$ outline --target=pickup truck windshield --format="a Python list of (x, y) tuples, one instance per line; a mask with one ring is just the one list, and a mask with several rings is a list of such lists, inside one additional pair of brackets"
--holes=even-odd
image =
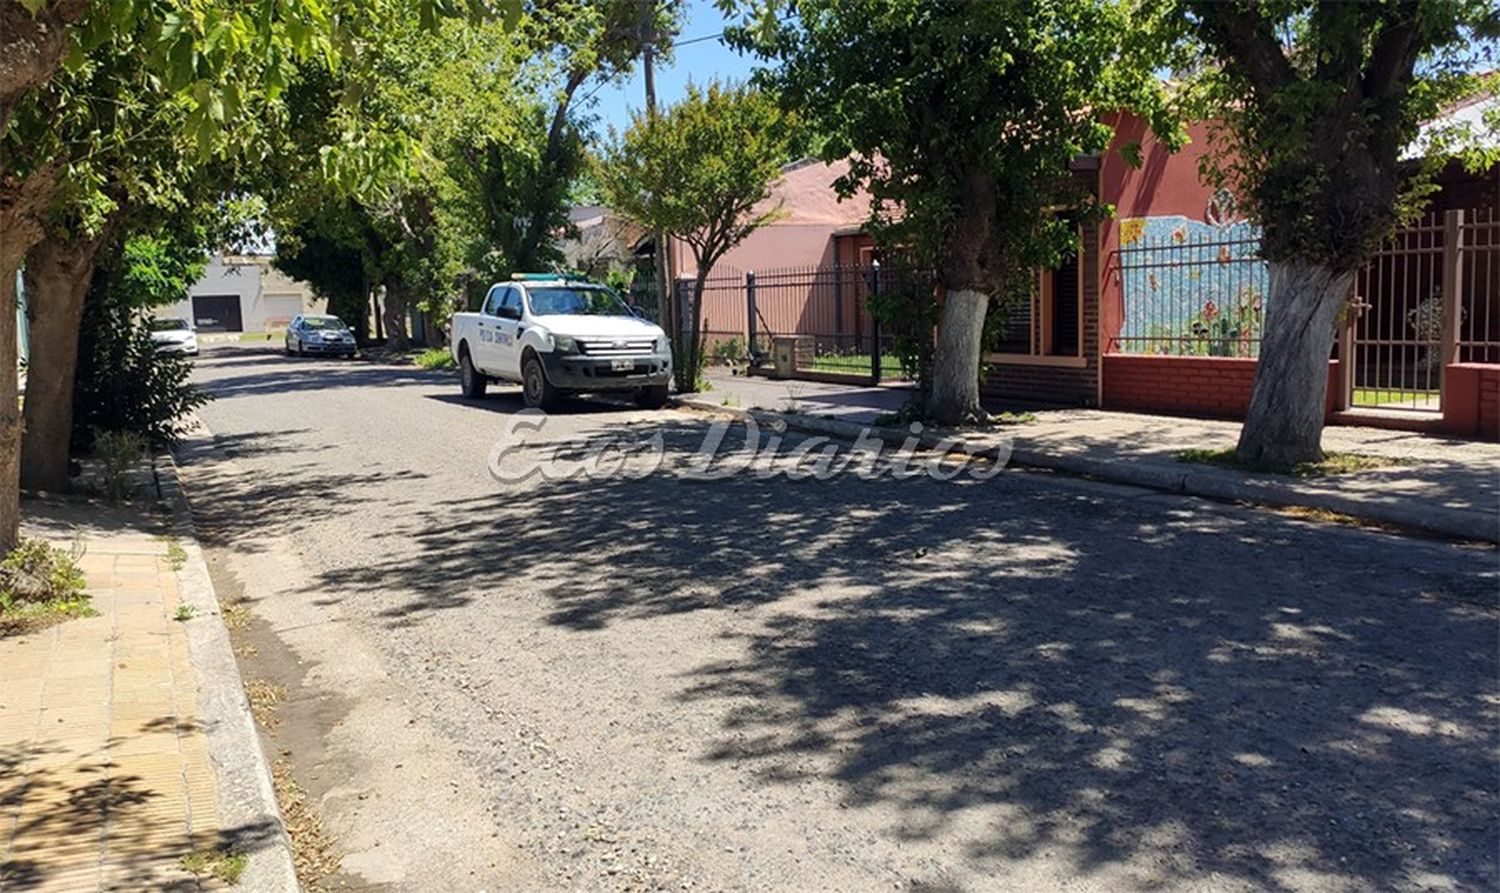
[(532, 313), (536, 315), (595, 315), (628, 316), (632, 315), (624, 303), (614, 292), (602, 287), (533, 287), (528, 289)]

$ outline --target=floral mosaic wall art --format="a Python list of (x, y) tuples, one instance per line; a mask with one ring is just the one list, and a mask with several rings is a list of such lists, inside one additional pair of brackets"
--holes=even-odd
[(1122, 219), (1120, 226), (1120, 262), (1124, 316), (1117, 348), (1123, 352), (1197, 356), (1256, 357), (1269, 282), (1267, 266), (1259, 257), (1260, 230), (1251, 223), (1239, 222), (1217, 225), (1178, 216)]

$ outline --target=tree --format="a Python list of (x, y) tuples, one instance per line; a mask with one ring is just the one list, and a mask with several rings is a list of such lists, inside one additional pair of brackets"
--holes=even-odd
[(819, 150), (825, 161), (849, 157), (851, 171), (836, 184), (845, 195), (867, 190), (872, 200), (872, 229), (882, 246), (934, 271), (943, 292), (927, 413), (940, 423), (961, 424), (982, 417), (978, 381), (987, 313), (1029, 296), (1039, 268), (1052, 265), (1076, 242), (1075, 223), (1107, 212), (1070, 174), (1070, 164), (1081, 154), (1104, 152), (1112, 130), (1097, 120), (1096, 111), (1127, 106), (1146, 114), (1161, 134), (1176, 136), (1162, 109), (1162, 92), (1147, 55), (1123, 51), (1134, 29), (1128, 6), (1105, 0), (800, 0), (793, 19), (762, 16), (763, 29), (738, 33), (735, 40), (784, 63), (773, 78), (784, 96), (825, 138)]
[(364, 260), (359, 245), (344, 230), (333, 214), (326, 214), (319, 218), (297, 221), (290, 230), (278, 232), (273, 265), (285, 274), (308, 284), (316, 294), (326, 300), (328, 312), (338, 316), (354, 327), (358, 340), (363, 344), (368, 337), (366, 297), (369, 291), (369, 283), (364, 273)]
[(696, 267), (686, 331), (671, 333), (674, 349), (674, 376), (678, 391), (696, 391), (703, 358), (701, 337), (703, 285), (718, 260), (755, 230), (774, 220), (781, 209), (765, 206), (789, 152), (797, 122), (764, 92), (745, 86), (721, 86), (715, 82), (705, 90), (689, 85), (685, 98), (661, 114), (637, 113), (623, 136), (604, 149), (596, 171), (608, 205), (647, 228), (661, 231), (688, 244)]
[[(358, 65), (379, 51), (378, 35), (394, 19), (411, 13), (411, 5), (400, 0), (271, 0), (253, 7), (224, 0), (187, 0), (181, 3), (85, 3), (78, 0), (0, 0), (0, 167), (0, 553), (13, 547), (18, 536), (21, 425), (16, 372), (15, 275), (26, 253), (44, 237), (60, 209), (63, 217), (87, 217), (106, 177), (90, 180), (74, 176), (73, 163), (90, 157), (90, 144), (75, 145), (45, 116), (31, 115), (22, 124), (21, 108), (50, 85), (64, 64), (76, 68), (122, 48), (121, 33), (138, 37), (129, 55), (165, 94), (183, 105), (182, 135), (194, 142), (203, 161), (217, 152), (255, 148), (254, 134), (237, 133), (233, 144), (221, 138), (226, 122), (247, 120), (240, 115), (247, 89), (261, 90), (274, 102), (297, 61), (318, 58), (330, 64)], [(484, 0), (421, 0), (416, 9), (425, 23), (464, 11), (480, 17), (501, 9), (512, 18), (519, 13), (519, 0), (501, 0), (496, 8)]]
[(205, 246), (217, 233), (191, 224), (183, 228), (176, 219), (170, 225), (115, 241), (97, 266), (87, 294), (78, 339), (78, 356), (72, 418), (72, 444), (77, 450), (91, 449), (96, 432), (127, 431), (140, 435), (152, 444), (171, 443), (182, 433), (185, 415), (209, 399), (188, 381), (193, 367), (187, 358), (157, 354), (149, 319), (143, 311), (179, 300), (202, 274), (207, 256)]
[(1338, 315), (1351, 294), (1355, 274), (1403, 217), (1415, 210), (1427, 184), (1424, 174), (1409, 176), (1400, 158), (1423, 122), (1476, 83), (1469, 71), (1500, 32), (1500, 18), (1487, 0), (1395, 0), (1379, 3), (1313, 3), (1306, 0), (1185, 0), (1191, 32), (1218, 64), (1202, 72), (1199, 85), (1234, 138), (1218, 169), (1263, 229), (1262, 250), (1271, 270), (1263, 338), (1250, 405), (1238, 445), (1238, 458), (1251, 464), (1287, 465), (1319, 459), (1329, 358)]

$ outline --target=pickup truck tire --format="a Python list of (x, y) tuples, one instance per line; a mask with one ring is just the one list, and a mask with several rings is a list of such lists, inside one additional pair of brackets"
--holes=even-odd
[(541, 362), (535, 354), (528, 353), (523, 362), (522, 374), (523, 400), (527, 408), (537, 408), (545, 411), (554, 408), (559, 400), (561, 393), (547, 378)]
[(635, 403), (640, 407), (646, 409), (662, 409), (668, 402), (668, 385), (654, 385), (641, 388), (635, 394)]
[(459, 372), (461, 390), (464, 396), (469, 399), (479, 399), (484, 397), (487, 389), (487, 379), (474, 367), (468, 350), (465, 348), (460, 351)]

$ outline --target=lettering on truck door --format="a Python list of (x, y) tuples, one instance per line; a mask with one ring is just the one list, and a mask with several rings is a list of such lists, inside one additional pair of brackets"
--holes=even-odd
[(495, 321), (495, 340), (493, 345), (495, 360), (494, 373), (518, 381), (520, 375), (519, 336), (521, 331), (523, 311), (521, 290), (514, 286), (505, 286), (499, 298), (497, 317)]
[(499, 333), (499, 305), (506, 289), (504, 285), (495, 285), (488, 293), (477, 318), (475, 335), (478, 342), (469, 344), (476, 367), (490, 374), (498, 373), (500, 358), (496, 345), (496, 339)]

